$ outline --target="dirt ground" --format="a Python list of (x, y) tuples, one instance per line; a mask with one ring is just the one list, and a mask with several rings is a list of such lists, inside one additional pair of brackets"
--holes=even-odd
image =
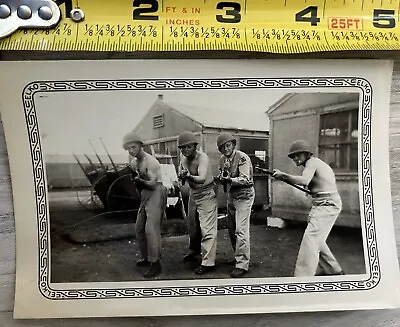
[[(100, 282), (145, 280), (140, 271), (134, 264), (140, 257), (134, 234), (134, 226), (131, 215), (112, 214), (95, 216), (99, 213), (84, 207), (79, 203), (76, 192), (50, 192), (51, 258), (51, 278), (53, 283), (66, 282)], [(252, 214), (251, 234), (251, 261), (249, 273), (243, 278), (266, 277), (284, 277), (293, 276), (295, 262), (305, 225), (290, 225), (283, 229), (267, 227), (265, 223), (268, 213), (259, 211)], [(193, 265), (181, 261), (187, 250), (188, 240), (186, 225), (181, 219), (169, 220), (164, 224), (162, 244), (162, 274), (155, 278), (160, 280), (183, 279), (230, 278), (230, 272), (233, 267), (228, 262), (234, 258), (223, 217), (219, 222), (216, 271), (199, 277), (193, 273)], [(328, 239), (328, 244), (347, 274), (365, 274), (365, 268), (361, 235), (361, 231), (357, 229), (334, 228)], [(85, 192), (79, 192), (81, 203), (85, 199)]]

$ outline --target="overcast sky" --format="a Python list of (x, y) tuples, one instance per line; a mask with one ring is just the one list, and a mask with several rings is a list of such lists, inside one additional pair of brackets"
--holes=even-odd
[[(101, 137), (111, 155), (127, 155), (121, 146), (123, 135), (133, 129), (142, 117), (147, 113), (160, 91), (100, 91), (74, 92), (40, 94), (36, 99), (36, 104), (40, 133), (42, 137), (42, 147), (45, 154), (94, 154), (88, 140), (91, 139), (98, 153), (105, 154), (99, 139)], [(265, 112), (270, 106), (287, 93), (287, 91), (254, 89), (237, 91), (233, 90), (162, 91), (165, 101), (211, 108), (216, 110), (229, 108), (233, 110), (250, 110), (256, 112)]]

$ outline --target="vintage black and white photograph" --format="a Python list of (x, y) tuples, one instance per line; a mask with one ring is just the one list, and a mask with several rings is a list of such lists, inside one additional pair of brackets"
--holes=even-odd
[[(398, 266), (393, 238), (391, 210), (382, 203), (390, 200), (390, 188), (385, 183), (388, 179), (387, 150), (376, 145), (387, 142), (384, 128), (388, 118), (388, 93), (378, 86), (390, 82), (390, 65), (343, 61), (343, 67), (328, 61), (316, 63), (298, 61), (294, 63), (257, 61), (240, 65), (238, 61), (215, 62), (211, 61), (156, 62), (156, 70), (147, 71), (155, 62), (130, 61), (111, 63), (68, 62), (69, 70), (54, 74), (55, 61), (39, 67), (24, 65), (30, 71), (10, 84), (14, 88), (2, 103), (15, 199), (17, 226), (17, 260), (24, 261), (17, 269), (17, 286), (24, 287), (29, 274), (35, 295), (62, 307), (63, 300), (76, 301), (63, 315), (70, 315), (79, 305), (78, 315), (135, 315), (172, 314), (162, 309), (152, 313), (144, 302), (132, 312), (125, 306), (100, 313), (103, 304), (96, 309), (93, 300), (137, 301), (146, 300), (181, 301), (192, 300), (191, 313), (229, 312), (228, 304), (216, 305), (226, 297), (240, 303), (240, 297), (251, 299), (244, 312), (292, 311), (305, 306), (282, 297), (305, 296), (308, 301), (329, 310), (347, 303), (347, 308), (377, 306), (377, 297), (369, 298), (363, 293), (383, 292), (391, 282), (384, 275), (396, 274)], [(17, 289), (17, 305), (27, 301)], [(326, 302), (313, 298), (313, 294), (326, 297)], [(82, 312), (87, 302), (91, 313)], [(382, 300), (385, 307), (393, 300)], [(28, 225), (37, 230), (25, 230)], [(7, 106), (19, 104), (11, 110)]]
[[(66, 282), (120, 281), (142, 280), (147, 278), (165, 279), (313, 276), (318, 275), (365, 274), (366, 270), (361, 225), (358, 182), (359, 93), (289, 93), (282, 90), (253, 90), (137, 91), (123, 93), (116, 91), (84, 92), (64, 92), (39, 95), (36, 105), (47, 179), (51, 246), (51, 281), (55, 283)], [(303, 183), (294, 178), (282, 181), (274, 170), (301, 177), (306, 166), (311, 171)], [(150, 183), (161, 182), (160, 187), (141, 185), (136, 176)], [(70, 106), (76, 103), (91, 104), (88, 108)], [(309, 159), (316, 162), (309, 168), (306, 164)], [(228, 173), (226, 181), (220, 178), (221, 173)], [(148, 174), (140, 172), (142, 162)], [(184, 178), (184, 169), (188, 169), (190, 174)], [(322, 252), (319, 243), (325, 244)], [(310, 224), (306, 233), (307, 220)]]

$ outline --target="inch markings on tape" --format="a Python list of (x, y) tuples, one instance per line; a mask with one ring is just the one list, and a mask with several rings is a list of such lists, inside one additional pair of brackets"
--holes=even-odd
[[(351, 50), (400, 50), (400, 0), (238, 0), (230, 1), (208, 0), (115, 0), (108, 2), (88, 0), (79, 0), (79, 4), (73, 0), (57, 0), (56, 3), (60, 6), (62, 18), (56, 27), (44, 29), (36, 28), (21, 29), (0, 40), (0, 50), (92, 51), (182, 51), (205, 50), (232, 50), (280, 53), (296, 53)], [(5, 22), (4, 18), (0, 18), (0, 24)], [(0, 4), (6, 0), (0, 0)]]

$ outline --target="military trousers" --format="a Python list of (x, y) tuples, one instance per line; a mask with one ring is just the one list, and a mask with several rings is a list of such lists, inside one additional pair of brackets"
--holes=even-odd
[(138, 212), (135, 227), (136, 238), (142, 258), (151, 262), (155, 262), (161, 259), (161, 226), (164, 219), (165, 219), (167, 199), (167, 190), (160, 182), (154, 190), (144, 189), (141, 192), (141, 201)]
[(190, 192), (188, 206), (188, 220), (189, 242), (189, 252), (195, 255), (201, 253), (203, 266), (214, 266), (215, 264), (217, 244), (217, 197), (214, 188), (214, 183), (200, 189), (190, 189)]
[(243, 189), (233, 190), (232, 187), (228, 194), (227, 213), (227, 225), (231, 243), (235, 254), (236, 268), (247, 270), (249, 269), (250, 257), (250, 219), (252, 207), (255, 199), (255, 191), (254, 187), (241, 188)]
[(303, 236), (297, 258), (294, 276), (314, 276), (319, 268), (323, 273), (330, 274), (336, 274), (343, 270), (332, 253), (326, 242), (330, 232), (342, 209), (342, 202), (339, 194), (313, 198), (312, 205), (308, 218), (308, 224)]

